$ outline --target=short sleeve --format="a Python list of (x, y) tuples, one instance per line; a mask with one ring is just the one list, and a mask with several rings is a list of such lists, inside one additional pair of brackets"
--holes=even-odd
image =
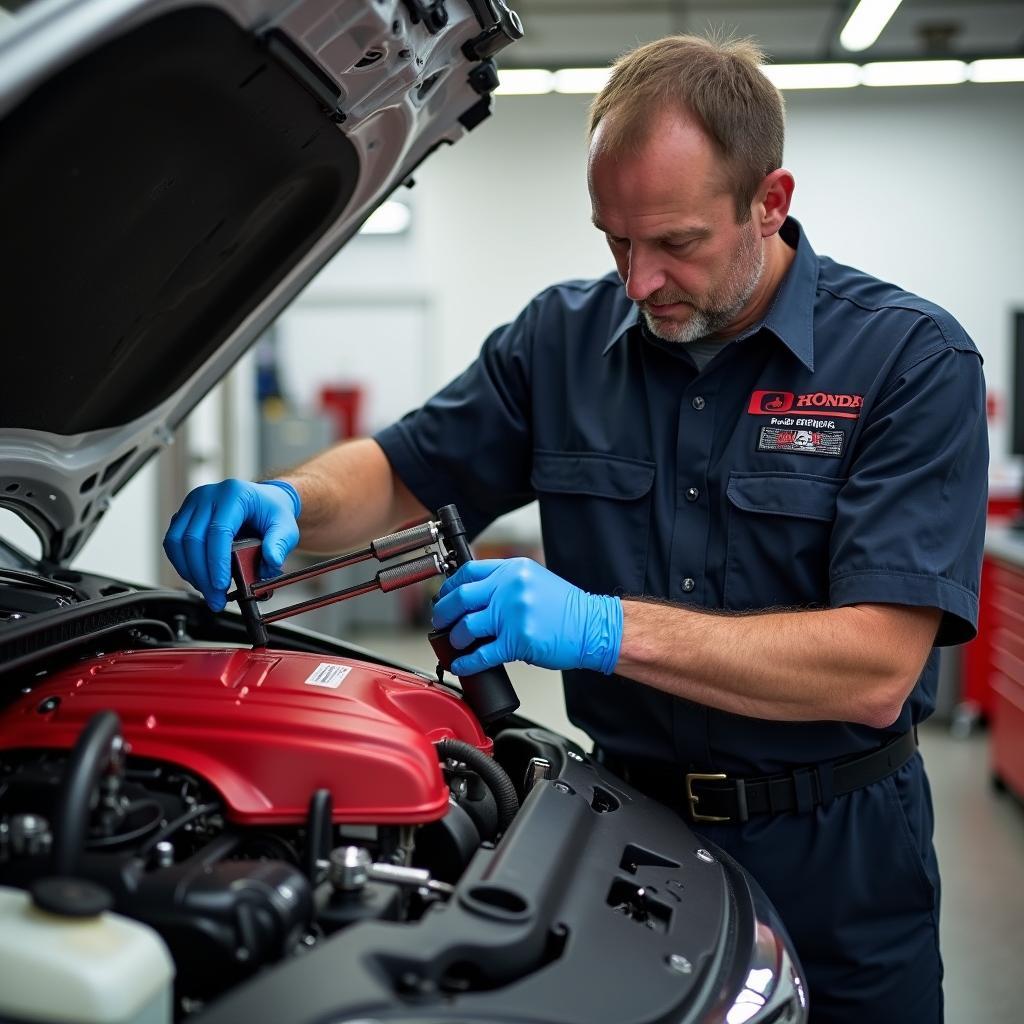
[(471, 537), (497, 517), (534, 500), (529, 480), (532, 448), (530, 366), (535, 315), (532, 303), (513, 323), (497, 329), (486, 340), (476, 361), (421, 407), (374, 435), (400, 479), (426, 508), (433, 510), (454, 502)]
[(834, 607), (863, 603), (885, 603), (935, 607), (944, 612), (935, 643), (940, 646), (967, 642), (976, 634), (979, 586), (987, 506), (988, 450), (985, 391), (980, 356), (965, 335), (951, 340), (928, 318), (913, 328), (918, 337), (903, 350), (920, 353), (895, 370), (871, 408), (855, 453), (850, 476), (839, 493), (830, 550), (830, 602)]

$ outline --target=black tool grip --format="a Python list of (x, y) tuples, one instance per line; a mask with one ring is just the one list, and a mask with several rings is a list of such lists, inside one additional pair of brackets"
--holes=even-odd
[[(486, 724), (503, 718), (512, 713), (520, 706), (520, 702), (503, 665), (469, 676), (459, 676), (465, 701), (481, 721)], [(468, 647), (460, 649), (451, 644), (449, 630), (435, 630), (428, 634), (428, 639), (442, 668), (450, 672), (453, 660), (467, 654), (492, 641), (491, 637), (480, 638)]]
[(520, 701), (504, 667), (500, 665), (470, 676), (459, 676), (465, 701), (484, 724), (502, 719), (516, 711), (520, 705)]
[[(497, 666), (472, 676), (459, 676), (465, 701), (483, 723), (495, 721), (513, 713), (521, 704), (504, 666)], [(474, 558), (465, 536), (466, 531), (456, 506), (451, 504), (439, 509), (437, 515), (446, 549), (455, 557), (456, 564), (460, 566)], [(452, 647), (446, 631), (432, 631), (427, 637), (437, 655), (440, 666), (450, 672), (452, 659), (475, 650), (492, 638), (485, 638), (462, 650)]]

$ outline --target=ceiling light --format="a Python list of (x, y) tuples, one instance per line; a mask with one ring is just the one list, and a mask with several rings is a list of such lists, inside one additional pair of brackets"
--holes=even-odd
[(556, 71), (554, 77), (554, 88), (556, 92), (571, 94), (598, 93), (606, 85), (611, 73), (611, 67), (596, 68), (572, 68)]
[(762, 70), (766, 76), (777, 88), (784, 90), (795, 89), (849, 88), (859, 85), (861, 81), (861, 67), (852, 63), (831, 63), (829, 64), (798, 64), (764, 65)]
[(902, 0), (860, 0), (840, 34), (840, 43), (846, 49), (852, 51), (862, 51), (874, 44), (899, 5)]
[[(1024, 57), (975, 60), (971, 65), (955, 59), (870, 62), (864, 65), (848, 62), (764, 65), (761, 71), (780, 90), (797, 90), (853, 88), (861, 84), (876, 87), (946, 85), (967, 82), (1009, 82), (1024, 81)], [(554, 71), (543, 69), (512, 69), (499, 71), (500, 85), (496, 92), (505, 95), (539, 95), (555, 92), (565, 94), (597, 93), (607, 84), (610, 68), (564, 68)]]
[(498, 95), (536, 95), (549, 93), (554, 89), (555, 74), (549, 70), (535, 69), (499, 69), (499, 85), (494, 93)]
[(403, 233), (409, 228), (411, 220), (411, 211), (409, 206), (404, 203), (393, 200), (388, 200), (375, 210), (364, 223), (360, 229), (358, 234), (367, 235), (390, 235)]
[(1006, 58), (1004, 59), (984, 59), (974, 61), (969, 67), (968, 75), (971, 81), (982, 83), (1005, 82), (1015, 82), (1024, 81), (1024, 58)]
[(863, 84), (869, 86), (901, 86), (958, 84), (967, 80), (967, 63), (957, 60), (923, 60), (919, 61), (881, 62), (869, 63), (863, 66)]

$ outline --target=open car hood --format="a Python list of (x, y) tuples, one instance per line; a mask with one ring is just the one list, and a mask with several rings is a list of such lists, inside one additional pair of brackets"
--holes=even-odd
[(18, 513), (41, 537), (44, 561), (66, 564), (80, 550), (116, 492), (171, 438), (173, 430), (382, 201), (442, 142), (453, 142), (487, 115), (497, 78), (491, 56), (522, 33), (517, 17), (499, 0), (226, 0), (190, 5), (163, 0), (34, 0), (0, 23), (0, 187), (5, 256), (0, 291), (3, 312), (4, 398), (0, 405), (0, 505)]

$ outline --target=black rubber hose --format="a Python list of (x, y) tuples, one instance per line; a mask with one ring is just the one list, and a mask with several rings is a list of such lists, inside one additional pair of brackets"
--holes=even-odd
[(136, 858), (144, 861), (160, 842), (170, 839), (175, 833), (185, 825), (208, 814), (220, 813), (222, 808), (216, 801), (192, 807), (177, 818), (168, 823), (142, 845), (135, 853)]
[(108, 768), (113, 741), (121, 735), (121, 722), (116, 712), (108, 710), (97, 713), (91, 718), (72, 749), (55, 812), (53, 850), (54, 873), (59, 876), (75, 876), (79, 857), (84, 848), (91, 811), (91, 799), (103, 773)]
[(440, 757), (457, 759), (464, 762), (478, 774), (494, 795), (498, 810), (498, 830), (503, 833), (514, 818), (519, 809), (519, 802), (515, 787), (511, 779), (498, 762), (472, 745), (464, 741), (447, 738), (437, 742), (436, 747)]
[(306, 829), (306, 844), (303, 867), (305, 874), (313, 886), (317, 885), (322, 874), (319, 862), (327, 860), (330, 854), (333, 810), (333, 798), (330, 790), (321, 787), (313, 793), (308, 806)]

